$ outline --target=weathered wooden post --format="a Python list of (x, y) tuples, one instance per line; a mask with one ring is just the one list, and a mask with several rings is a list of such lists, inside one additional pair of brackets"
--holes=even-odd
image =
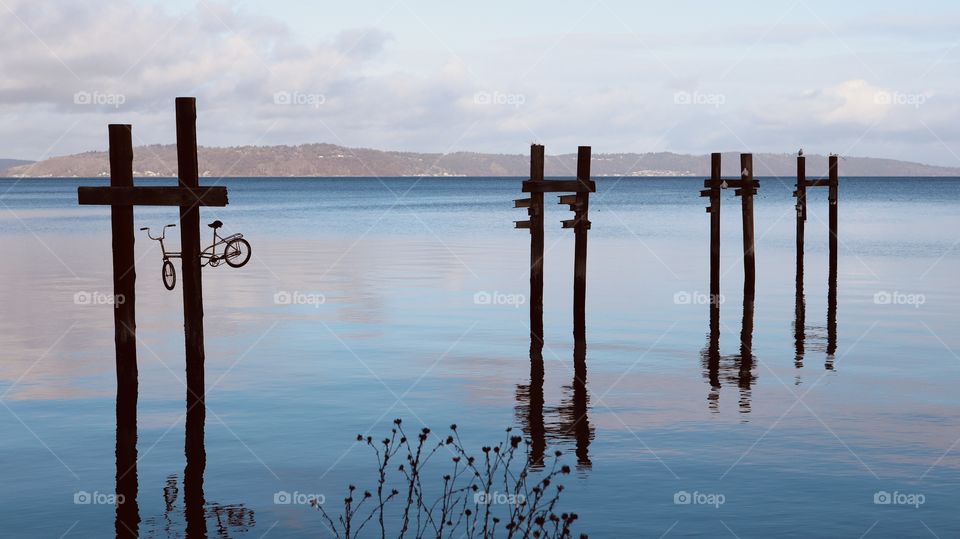
[[(589, 197), (590, 189), (578, 189), (575, 198), (575, 204), (572, 208), (575, 212), (575, 217), (573, 225), (575, 232), (574, 291), (574, 339), (585, 340), (585, 307), (587, 264), (587, 241), (590, 224), (588, 217)], [(577, 183), (586, 186), (590, 179), (591, 146), (580, 146), (578, 150), (577, 169)]]
[(711, 158), (711, 169), (710, 206), (708, 210), (711, 215), (711, 247), (710, 284), (711, 306), (719, 307), (720, 287), (720, 234), (721, 214), (720, 197), (722, 180), (721, 175), (721, 153), (712, 153)]
[[(134, 219), (132, 205), (111, 205), (111, 214), (113, 265), (115, 340), (117, 383), (117, 419), (132, 420), (135, 434), (136, 417), (122, 412), (120, 405), (137, 407), (138, 373), (136, 346), (135, 293)], [(133, 155), (131, 125), (111, 124), (108, 128), (109, 139), (110, 179), (110, 188), (133, 188)]]
[[(540, 192), (532, 192), (529, 199), (515, 199), (515, 208), (528, 208), (529, 221), (515, 221), (516, 228), (529, 227), (531, 236), (530, 269), (530, 319), (531, 337), (538, 339), (542, 342), (543, 336), (543, 269), (544, 247), (544, 193)], [(544, 146), (533, 144), (531, 148), (530, 169), (530, 182), (544, 182)]]
[(597, 191), (595, 184), (590, 178), (590, 162), (591, 148), (587, 146), (579, 147), (578, 155), (577, 178), (573, 180), (546, 180), (543, 176), (543, 146), (533, 145), (531, 149), (531, 178), (522, 183), (522, 192), (531, 194), (531, 198), (514, 200), (516, 208), (528, 208), (529, 220), (515, 221), (515, 228), (531, 230), (531, 338), (542, 340), (543, 243), (543, 230), (544, 218), (543, 195), (548, 192), (573, 192), (575, 195), (561, 195), (559, 203), (568, 205), (575, 214), (575, 219), (562, 221), (562, 228), (575, 228), (574, 295), (574, 338), (585, 339), (585, 311), (587, 232), (590, 228), (588, 217), (589, 193)]
[(806, 187), (805, 157), (801, 155), (797, 157), (797, 179), (796, 188), (794, 195), (796, 198), (796, 260), (798, 275), (802, 274), (803, 268), (805, 233), (805, 223), (807, 216)]
[(757, 193), (753, 180), (753, 163), (752, 154), (741, 154), (740, 158), (741, 172), (741, 188), (735, 191), (735, 195), (741, 196), (742, 208), (743, 241), (744, 255), (744, 293), (748, 296), (753, 296), (755, 292), (755, 249), (753, 203), (753, 195)]
[(829, 175), (828, 179), (829, 185), (828, 199), (829, 203), (829, 226), (830, 230), (829, 245), (829, 265), (830, 279), (835, 282), (837, 277), (838, 263), (838, 189), (839, 185), (838, 166), (838, 155), (829, 155)]
[[(205, 392), (204, 379), (204, 353), (202, 287), (200, 249), (200, 221), (199, 208), (193, 198), (187, 198), (180, 207), (184, 316), (187, 392), (187, 409), (203, 401)], [(176, 100), (176, 126), (179, 187), (192, 194), (199, 186), (196, 129), (196, 98), (179, 96)]]

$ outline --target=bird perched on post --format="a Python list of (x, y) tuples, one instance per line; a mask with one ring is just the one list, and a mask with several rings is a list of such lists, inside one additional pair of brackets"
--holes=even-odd
[(804, 154), (802, 147), (798, 152), (798, 156), (803, 156)]

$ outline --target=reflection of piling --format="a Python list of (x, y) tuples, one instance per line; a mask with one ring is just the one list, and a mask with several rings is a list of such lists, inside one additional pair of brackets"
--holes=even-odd
[(527, 433), (531, 438), (530, 459), (530, 465), (537, 467), (543, 466), (546, 447), (546, 434), (544, 422), (544, 366), (542, 352), (543, 346), (541, 342), (531, 342), (530, 351), (530, 384), (527, 389), (527, 401), (528, 406), (526, 419)]
[(137, 441), (137, 425), (136, 410), (137, 392), (135, 387), (131, 390), (119, 390), (117, 396), (116, 464), (116, 478), (115, 491), (117, 498), (115, 513), (115, 534), (117, 538), (124, 537), (137, 538), (140, 534), (140, 520), (138, 500)]
[(798, 264), (798, 270), (796, 276), (795, 303), (794, 337), (795, 347), (795, 368), (803, 368), (803, 359), (805, 351), (805, 336), (806, 331), (804, 281), (802, 267), (802, 260)]
[(752, 343), (754, 323), (754, 297), (745, 295), (743, 302), (743, 315), (740, 339), (741, 340), (740, 355), (739, 380), (738, 384), (740, 388), (740, 413), (749, 413), (751, 404), (751, 389), (753, 381), (753, 365), (754, 359), (752, 351)]
[(205, 445), (205, 409), (202, 399), (187, 410), (185, 434), (185, 450), (186, 464), (184, 472), (184, 499), (186, 527), (187, 537), (206, 537), (207, 531), (205, 514), (204, 477), (206, 460)]
[(719, 305), (712, 304), (710, 310), (710, 325), (707, 346), (702, 355), (707, 368), (708, 378), (711, 389), (708, 395), (708, 406), (711, 411), (715, 412), (719, 412), (719, 393), (721, 386), (719, 373), (720, 365), (720, 353), (719, 348), (720, 332)]
[(592, 464), (589, 458), (589, 446), (591, 438), (591, 429), (588, 417), (588, 395), (586, 385), (587, 368), (586, 363), (586, 342), (582, 340), (576, 340), (574, 350), (574, 378), (572, 388), (573, 395), (572, 406), (572, 415), (575, 421), (571, 426), (576, 443), (576, 454), (579, 468), (590, 468)]

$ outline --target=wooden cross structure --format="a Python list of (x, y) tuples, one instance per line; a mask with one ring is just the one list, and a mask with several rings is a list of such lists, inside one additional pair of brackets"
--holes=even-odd
[(530, 178), (522, 183), (522, 192), (530, 194), (530, 198), (515, 199), (514, 208), (527, 208), (529, 220), (515, 221), (515, 228), (530, 229), (531, 239), (530, 268), (530, 314), (531, 338), (543, 342), (543, 268), (544, 246), (544, 193), (550, 192), (575, 194), (560, 196), (559, 204), (566, 204), (574, 214), (574, 219), (562, 220), (562, 228), (574, 228), (575, 238), (574, 284), (574, 340), (585, 340), (585, 304), (587, 248), (587, 234), (591, 226), (588, 216), (589, 194), (596, 191), (596, 184), (590, 178), (591, 146), (580, 146), (578, 150), (576, 179), (544, 179), (544, 145), (533, 144), (531, 148)]
[(135, 405), (138, 380), (136, 345), (134, 232), (133, 208), (142, 205), (179, 207), (181, 239), (188, 410), (199, 404), (203, 409), (204, 387), (204, 353), (199, 206), (227, 206), (227, 188), (222, 186), (200, 187), (199, 182), (196, 130), (196, 99), (191, 97), (178, 97), (176, 101), (176, 121), (179, 186), (135, 187), (133, 181), (133, 155), (131, 126), (126, 124), (109, 124), (110, 187), (78, 187), (78, 200), (81, 205), (111, 205), (114, 295), (119, 299), (114, 310), (116, 362), (119, 404), (121, 394), (127, 396), (123, 401)]
[(729, 187), (735, 187), (735, 195), (741, 197), (744, 261), (744, 296), (753, 298), (755, 291), (755, 252), (753, 198), (761, 183), (753, 178), (753, 154), (740, 154), (741, 175), (739, 179), (724, 179), (721, 175), (721, 153), (712, 153), (711, 158), (711, 177), (703, 181), (706, 188), (700, 192), (700, 197), (709, 197), (711, 205), (706, 208), (706, 212), (711, 214), (710, 275), (710, 303), (712, 308), (718, 308), (720, 293), (720, 191)]
[(839, 186), (838, 155), (829, 155), (828, 167), (829, 171), (827, 177), (810, 179), (806, 178), (805, 156), (799, 155), (797, 159), (797, 177), (796, 190), (792, 193), (796, 199), (797, 263), (798, 271), (802, 273), (804, 250), (804, 226), (807, 219), (807, 187), (828, 187), (829, 219), (829, 281), (835, 282), (837, 273), (838, 253), (838, 196)]

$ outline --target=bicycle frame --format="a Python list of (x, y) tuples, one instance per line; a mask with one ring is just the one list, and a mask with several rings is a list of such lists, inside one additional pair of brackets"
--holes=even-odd
[(142, 231), (146, 231), (148, 236), (152, 240), (159, 241), (163, 256), (163, 260), (165, 261), (172, 258), (181, 258), (182, 256), (181, 252), (166, 251), (164, 243), (166, 230), (168, 228), (175, 227), (177, 224), (167, 224), (162, 229), (161, 234), (157, 237), (153, 236), (149, 227), (143, 227), (139, 229)]
[(232, 234), (226, 237), (220, 237), (216, 228), (213, 231), (213, 239), (211, 244), (201, 252), (200, 256), (203, 261), (202, 265), (212, 264), (216, 265), (222, 260), (226, 259), (226, 253), (217, 254), (216, 249), (218, 246), (222, 245), (226, 246), (229, 242), (235, 239), (242, 238), (242, 234), (238, 233)]
[[(204, 266), (210, 264), (217, 265), (222, 260), (226, 259), (226, 252), (217, 253), (217, 246), (225, 245), (232, 241), (243, 237), (241, 233), (236, 233), (222, 238), (218, 233), (217, 229), (213, 229), (213, 242), (200, 253), (200, 257)], [(175, 258), (182, 258), (182, 252), (167, 251), (164, 244), (166, 229), (177, 226), (174, 224), (169, 224), (164, 226), (160, 235), (156, 237), (153, 236), (149, 227), (143, 227), (139, 230), (146, 231), (149, 238), (159, 242), (161, 248), (164, 261)]]

